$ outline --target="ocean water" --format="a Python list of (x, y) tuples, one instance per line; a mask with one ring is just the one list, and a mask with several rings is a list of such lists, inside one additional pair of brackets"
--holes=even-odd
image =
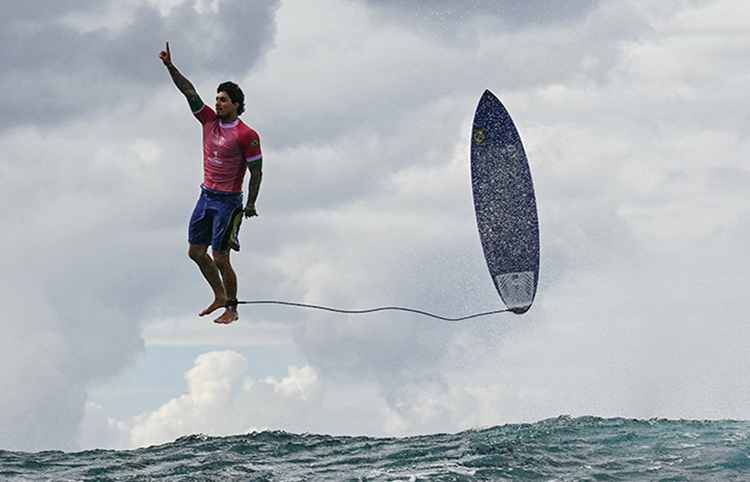
[(441, 434), (403, 438), (346, 437), (278, 432), (264, 432), (230, 437), (188, 436), (164, 445), (125, 451), (98, 450), (75, 453), (53, 452), (29, 453), (0, 451), (0, 480), (17, 481), (390, 481), (750, 481), (750, 421), (696, 421), (640, 420), (560, 417), (532, 424), (507, 425), (452, 434)]

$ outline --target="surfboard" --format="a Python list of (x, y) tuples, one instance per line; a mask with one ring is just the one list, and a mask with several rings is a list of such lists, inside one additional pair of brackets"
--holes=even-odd
[(492, 280), (502, 300), (509, 310), (517, 314), (525, 313), (532, 305), (538, 285), (540, 244), (537, 207), (530, 169), (520, 136), (509, 114), (498, 98), (487, 89), (480, 100), (474, 117), (471, 144), (471, 172), (473, 196), (478, 230), (483, 251)]

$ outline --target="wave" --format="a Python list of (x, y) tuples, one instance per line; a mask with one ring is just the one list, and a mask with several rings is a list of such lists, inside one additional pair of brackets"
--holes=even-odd
[(419, 481), (462, 481), (511, 480), (515, 481), (620, 480), (627, 481), (650, 480), (744, 480), (750, 467), (750, 421), (638, 420), (564, 416), (535, 423), (506, 425), (451, 434), (437, 434), (400, 438), (385, 438), (300, 434), (272, 431), (225, 437), (215, 437), (198, 434), (180, 438), (171, 443), (128, 451), (96, 450), (75, 453), (53, 452), (28, 453), (0, 451), (0, 480), (137, 481)]

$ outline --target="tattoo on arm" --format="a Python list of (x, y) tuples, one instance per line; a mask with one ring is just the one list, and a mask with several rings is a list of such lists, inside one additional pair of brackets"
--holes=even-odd
[(200, 98), (193, 84), (185, 77), (184, 77), (174, 65), (169, 65), (168, 70), (174, 83), (187, 99), (191, 106), (201, 99)]
[(254, 206), (256, 200), (259, 193), (260, 187), (262, 180), (262, 167), (259, 165), (248, 165), (250, 172), (250, 178), (248, 188), (248, 197), (247, 206)]
[(161, 51), (158, 56), (167, 68), (175, 84), (187, 99), (194, 112), (202, 106), (203, 104), (194, 87), (179, 71), (172, 62), (169, 42), (166, 42), (166, 46), (165, 50)]

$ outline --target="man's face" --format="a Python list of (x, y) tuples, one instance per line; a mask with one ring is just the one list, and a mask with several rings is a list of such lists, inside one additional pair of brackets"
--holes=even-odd
[(237, 111), (239, 104), (232, 103), (231, 99), (226, 92), (219, 92), (216, 97), (215, 111), (218, 118), (223, 121), (227, 120), (232, 121), (237, 117)]

